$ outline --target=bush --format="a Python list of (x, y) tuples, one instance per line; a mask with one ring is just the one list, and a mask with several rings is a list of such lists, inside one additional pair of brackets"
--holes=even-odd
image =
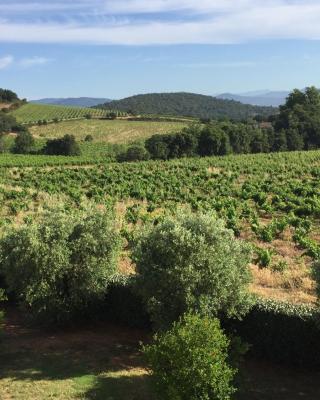
[(154, 337), (154, 344), (144, 347), (144, 352), (151, 368), (156, 390), (162, 400), (179, 400), (183, 399), (194, 400), (228, 400), (235, 391), (232, 382), (236, 371), (228, 365), (228, 353), (229, 341), (222, 331), (218, 320), (214, 319), (202, 318), (198, 316), (188, 315), (173, 325), (172, 329), (167, 332)]
[(45, 147), (44, 148), (44, 153), (48, 155), (54, 155), (73, 156), (77, 156), (81, 154), (81, 152), (80, 148), (73, 135), (65, 135), (64, 137), (55, 139), (48, 140)]
[(85, 139), (83, 140), (87, 142), (92, 142), (93, 140), (93, 139), (92, 135), (88, 134), (90, 135), (86, 135)]
[(32, 148), (34, 145), (34, 141), (33, 136), (29, 133), (28, 129), (23, 131), (19, 132), (16, 137), (14, 143), (13, 152), (19, 154), (27, 154), (31, 152)]
[(276, 363), (283, 363), (290, 366), (295, 365), (304, 368), (319, 368), (320, 364), (320, 348), (319, 309), (308, 305), (288, 303), (273, 300), (257, 299), (254, 306), (242, 321), (231, 320), (222, 322), (227, 332), (234, 332), (250, 345), (250, 352), (253, 356)]
[(250, 297), (247, 290), (247, 286), (251, 279), (248, 266), (251, 256), (250, 246), (239, 240), (235, 239), (233, 232), (225, 228), (224, 222), (204, 214), (179, 213), (176, 219), (168, 217), (155, 226), (145, 227), (136, 240), (133, 247), (132, 257), (137, 267), (138, 290), (154, 323), (161, 328), (165, 328), (185, 313), (193, 312), (212, 317), (222, 314), (239, 317), (247, 312), (250, 307)]
[(120, 162), (141, 161), (147, 160), (151, 157), (150, 156), (148, 152), (144, 147), (136, 145), (129, 147), (126, 152), (118, 154), (117, 160)]
[[(1, 334), (3, 329), (4, 321), (4, 313), (1, 309), (0, 312), (0, 336)], [(3, 289), (0, 289), (0, 303), (6, 300), (6, 296), (5, 295)], [(0, 338), (1, 340), (1, 335)]]
[(57, 211), (48, 213), (39, 223), (32, 222), (10, 231), (0, 240), (0, 257), (1, 265), (9, 291), (15, 294), (25, 306), (29, 307), (34, 314), (44, 318), (48, 318), (50, 322), (57, 322), (66, 321), (83, 314), (96, 302), (103, 299), (108, 285), (116, 270), (116, 263), (120, 241), (119, 235), (115, 232), (113, 219), (110, 215), (98, 212), (86, 214), (80, 213), (68, 216)]

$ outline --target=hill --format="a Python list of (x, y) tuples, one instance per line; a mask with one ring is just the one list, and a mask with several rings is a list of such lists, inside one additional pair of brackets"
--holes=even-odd
[(249, 105), (245, 105), (232, 100), (228, 100), (218, 99), (214, 97), (197, 94), (180, 92), (182, 93), (158, 93), (138, 95), (105, 104), (101, 106), (137, 114), (148, 114), (171, 115), (188, 116), (200, 118), (222, 119), (227, 118), (237, 120), (242, 120), (259, 114), (264, 116), (268, 116), (277, 112), (276, 108), (268, 107), (261, 107)]
[(228, 100), (232, 100), (240, 102), (244, 104), (248, 104), (253, 105), (270, 107), (268, 106), (278, 107), (284, 104), (287, 96), (290, 94), (286, 91), (261, 91), (259, 92), (251, 92), (240, 94), (225, 93), (215, 96), (220, 99)]
[(34, 104), (28, 103), (19, 108), (11, 113), (17, 120), (19, 122), (25, 124), (34, 124), (40, 121), (44, 121), (48, 122), (78, 119), (83, 119), (90, 115), (91, 117), (96, 118), (106, 118), (111, 111), (106, 109), (86, 108), (75, 107), (54, 105), (48, 105)]
[(72, 106), (79, 107), (93, 107), (100, 104), (110, 102), (111, 100), (107, 98), (99, 98), (83, 97), (79, 97), (77, 98), (46, 98), (37, 100), (33, 100), (29, 102), (32, 103), (36, 104), (57, 105)]

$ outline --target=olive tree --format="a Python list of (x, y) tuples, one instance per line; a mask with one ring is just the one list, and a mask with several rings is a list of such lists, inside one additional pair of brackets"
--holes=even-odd
[(249, 310), (251, 302), (247, 288), (251, 278), (248, 266), (251, 256), (251, 249), (247, 244), (235, 238), (232, 230), (226, 229), (224, 222), (208, 214), (179, 213), (175, 218), (169, 216), (157, 225), (144, 228), (138, 236), (134, 244), (132, 255), (137, 271), (137, 289), (145, 303), (153, 321), (158, 328), (166, 328), (183, 314), (187, 312), (194, 312), (207, 316), (214, 317), (221, 314), (238, 317), (242, 316)]
[(28, 307), (33, 313), (53, 322), (65, 321), (83, 313), (93, 304), (97, 301), (104, 298), (108, 284), (116, 271), (116, 263), (120, 242), (119, 235), (115, 232), (113, 218), (108, 214), (95, 211), (94, 213), (68, 215), (57, 212), (52, 212), (47, 215), (39, 222), (33, 222), (11, 230), (0, 240), (0, 265), (10, 292), (14, 293), (20, 300), (24, 306)]

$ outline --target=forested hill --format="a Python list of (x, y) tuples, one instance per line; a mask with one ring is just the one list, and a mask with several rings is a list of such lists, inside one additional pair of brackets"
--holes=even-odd
[(138, 95), (116, 101), (113, 101), (103, 105), (102, 107), (115, 109), (130, 112), (136, 114), (152, 114), (169, 115), (190, 116), (200, 118), (209, 118), (214, 119), (227, 118), (235, 120), (242, 120), (257, 115), (268, 116), (277, 112), (277, 108), (269, 107), (262, 107), (243, 104), (238, 101), (218, 99), (214, 97), (197, 94), (187, 93), (158, 93)]

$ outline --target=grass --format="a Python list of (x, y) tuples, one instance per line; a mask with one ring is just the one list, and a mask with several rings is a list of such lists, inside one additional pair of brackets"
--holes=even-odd
[(88, 134), (93, 137), (94, 142), (105, 142), (115, 144), (125, 144), (139, 140), (144, 140), (153, 135), (159, 133), (159, 134), (168, 133), (181, 130), (186, 124), (178, 122), (169, 122), (165, 121), (161, 122), (147, 121), (110, 120), (102, 120), (93, 119), (89, 120), (67, 121), (57, 123), (39, 126), (34, 126), (29, 129), (35, 137), (48, 138), (60, 137), (66, 134), (72, 134), (79, 140), (83, 140)]
[[(75, 328), (62, 331), (47, 331), (30, 327), (23, 321), (21, 314), (12, 308), (9, 312), (4, 336), (0, 345), (0, 400), (45, 400), (49, 399), (64, 400), (156, 400), (148, 374), (139, 351), (139, 340), (146, 341), (148, 337), (145, 332), (110, 325), (106, 323), (92, 324), (82, 328)], [(310, 400), (320, 399), (319, 373), (308, 371), (302, 371), (247, 359), (242, 367), (242, 390), (235, 398), (239, 400), (297, 400), (303, 398)]]

